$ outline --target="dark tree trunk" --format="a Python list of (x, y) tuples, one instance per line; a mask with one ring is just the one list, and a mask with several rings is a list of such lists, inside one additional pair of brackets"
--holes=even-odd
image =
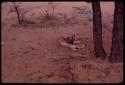
[(21, 24), (21, 21), (18, 9), (19, 8), (15, 5), (14, 1), (13, 3), (17, 14), (18, 23)]
[(93, 16), (93, 34), (94, 46), (96, 57), (99, 58), (105, 59), (106, 54), (105, 53), (103, 46), (102, 39), (102, 23), (101, 16), (102, 18), (101, 13), (100, 3), (98, 1), (94, 1), (95, 2), (92, 2)]
[(123, 3), (121, 2), (115, 2), (115, 6), (114, 19), (113, 31), (112, 44), (111, 53), (109, 59), (111, 62), (122, 62), (123, 60)]

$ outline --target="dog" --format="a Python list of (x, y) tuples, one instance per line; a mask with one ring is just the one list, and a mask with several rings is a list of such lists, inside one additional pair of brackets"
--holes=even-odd
[(67, 38), (63, 37), (58, 38), (58, 42), (60, 46), (67, 48), (68, 48), (74, 51), (78, 51), (79, 49), (84, 48), (84, 45), (81, 45), (81, 44), (80, 40), (76, 40), (75, 35), (71, 35), (73, 36), (68, 36)]

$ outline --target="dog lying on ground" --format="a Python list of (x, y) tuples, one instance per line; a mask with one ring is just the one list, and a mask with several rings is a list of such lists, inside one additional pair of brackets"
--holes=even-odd
[(82, 46), (80, 40), (78, 40), (74, 37), (76, 36), (74, 35), (66, 37), (61, 37), (58, 39), (59, 45), (61, 45), (63, 47), (69, 48), (74, 51), (76, 51), (82, 48), (84, 48), (84, 47), (83, 43)]

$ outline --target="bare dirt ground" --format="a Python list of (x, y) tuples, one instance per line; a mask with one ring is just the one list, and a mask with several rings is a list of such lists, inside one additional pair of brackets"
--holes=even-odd
[[(11, 6), (14, 5), (10, 2), (3, 2), (2, 5), (2, 12), (1, 16), (2, 16), (1, 22), (2, 24), (1, 28), (2, 32), (2, 42), (4, 42), (4, 46), (2, 46), (2, 82), (23, 83), (119, 83), (123, 81), (123, 63), (119, 63), (111, 64), (107, 59), (104, 61), (95, 58), (93, 46), (92, 25), (92, 14), (91, 3), (79, 2), (55, 2), (57, 6), (54, 13), (55, 19), (53, 20), (49, 20), (43, 19), (47, 6), (47, 2), (33, 2), (27, 3), (25, 2), (20, 5), (28, 10), (24, 17), (26, 24), (22, 26), (18, 24), (16, 14)], [(103, 40), (104, 48), (108, 57), (110, 52), (112, 35), (112, 28), (113, 18), (114, 6), (113, 2), (101, 2), (102, 15), (103, 23)], [(61, 47), (56, 40), (60, 37), (72, 35), (73, 33), (82, 40), (85, 47), (79, 51), (75, 52), (67, 48)], [(80, 7), (83, 6), (87, 7), (90, 13), (85, 15), (81, 15), (77, 13), (75, 14), (73, 7)]]

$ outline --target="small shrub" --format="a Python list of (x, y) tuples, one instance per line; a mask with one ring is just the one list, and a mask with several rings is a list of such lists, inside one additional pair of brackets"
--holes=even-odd
[(35, 22), (30, 20), (25, 20), (24, 23), (27, 24), (35, 24)]
[[(30, 9), (24, 9), (21, 5), (21, 3), (19, 3), (13, 2), (13, 4), (14, 8), (12, 9), (11, 7), (10, 11), (12, 12), (16, 12), (18, 21), (19, 24), (23, 24), (24, 22), (24, 15), (28, 12), (29, 12)], [(13, 11), (13, 9), (14, 9), (14, 10)]]

